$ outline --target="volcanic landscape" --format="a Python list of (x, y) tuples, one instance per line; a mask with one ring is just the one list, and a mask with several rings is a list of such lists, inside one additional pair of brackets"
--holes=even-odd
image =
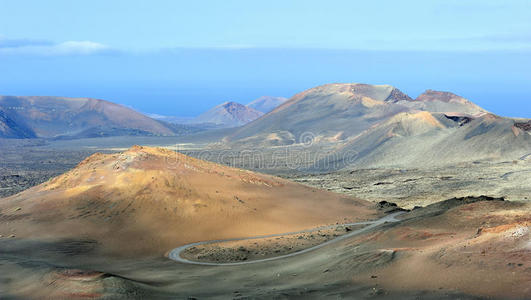
[(529, 119), (501, 117), (454, 93), (428, 90), (414, 99), (393, 86), (349, 83), (321, 85), (297, 94), (289, 99), (265, 96), (245, 105), (226, 101), (191, 121), (181, 122), (177, 118), (147, 116), (120, 105), (98, 99), (51, 97), (0, 97), (0, 248), (0, 299), (316, 299), (329, 298), (380, 299), (531, 299), (531, 132)]

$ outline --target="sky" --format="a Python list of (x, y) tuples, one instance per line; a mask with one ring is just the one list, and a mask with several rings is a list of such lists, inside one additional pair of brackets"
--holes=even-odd
[(466, 97), (496, 114), (531, 118), (531, 1), (455, 1), (451, 0), (439, 1), (229, 1), (120, 1), (57, 1), (0, 0), (0, 95), (48, 95), (102, 98), (129, 106), (143, 112), (179, 116), (194, 116), (215, 105), (229, 100), (247, 103), (262, 95), (290, 97), (294, 94), (317, 85), (334, 82), (356, 82), (393, 85), (414, 97), (426, 89), (448, 90)]

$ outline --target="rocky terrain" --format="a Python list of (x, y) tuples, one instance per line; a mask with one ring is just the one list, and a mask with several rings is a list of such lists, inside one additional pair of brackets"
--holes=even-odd
[(50, 149), (45, 149), (46, 141), (35, 139), (0, 139), (0, 198), (10, 196), (17, 193), (44, 182), (53, 177), (60, 175), (74, 167), (81, 161), (95, 151), (88, 149)]
[(509, 200), (531, 200), (531, 168), (529, 157), (524, 160), (520, 160), (496, 163), (484, 162), (473, 162), (439, 167), (417, 168), (385, 168), (359, 169), (320, 174), (301, 174), (294, 173), (282, 175), (288, 179), (314, 187), (345, 194), (355, 195), (374, 202), (384, 200), (396, 203), (402, 207), (411, 209), (416, 206), (423, 206), (454, 197), (462, 197), (470, 195), (488, 195), (505, 198)]
[(527, 132), (530, 132), (531, 130), (531, 120), (526, 121), (528, 122), (517, 122), (515, 123), (515, 127), (516, 127), (523, 130)]

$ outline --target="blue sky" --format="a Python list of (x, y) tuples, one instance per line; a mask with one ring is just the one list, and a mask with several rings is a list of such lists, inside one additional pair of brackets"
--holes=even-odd
[(290, 96), (311, 86), (332, 82), (390, 83), (414, 97), (427, 88), (454, 91), (498, 114), (531, 118), (531, 54), (531, 1), (332, 1), (120, 1), (0, 1), (0, 94), (81, 96), (102, 98), (131, 106), (145, 112), (186, 116), (193, 116), (214, 105), (229, 100), (245, 103), (261, 95)]

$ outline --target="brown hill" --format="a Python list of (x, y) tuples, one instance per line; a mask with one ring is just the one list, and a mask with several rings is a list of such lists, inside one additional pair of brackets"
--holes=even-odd
[(0, 107), (16, 122), (25, 124), (35, 132), (38, 137), (74, 136), (89, 131), (94, 131), (108, 135), (113, 135), (113, 131), (119, 131), (121, 135), (130, 131), (135, 134), (160, 135), (173, 135), (173, 131), (162, 123), (121, 105), (103, 100), (86, 98), (40, 97), (35, 96), (27, 97), (0, 96)]
[(378, 217), (373, 205), (368, 202), (314, 189), (278, 178), (223, 166), (189, 157), (169, 150), (136, 146), (122, 153), (112, 154), (93, 154), (72, 170), (47, 182), (1, 201), (0, 206), (0, 234), (7, 237), (12, 234), (19, 238), (50, 239), (85, 239), (97, 241), (103, 251), (115, 254), (136, 255), (161, 255), (172, 248), (185, 243), (204, 240), (241, 237), (285, 232), (351, 220), (364, 220)]

